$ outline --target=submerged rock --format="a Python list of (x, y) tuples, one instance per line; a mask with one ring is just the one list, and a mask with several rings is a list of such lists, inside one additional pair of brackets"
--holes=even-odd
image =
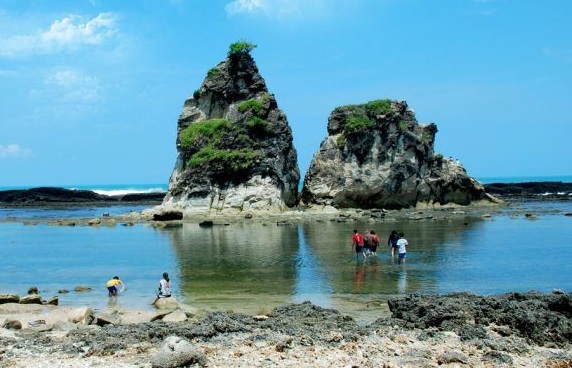
[(238, 212), (250, 210), (284, 210), (297, 204), (297, 190), (300, 176), (290, 127), (284, 113), (279, 109), (274, 96), (268, 92), (265, 82), (249, 52), (255, 46), (245, 43), (232, 44), (227, 58), (209, 71), (202, 85), (185, 103), (178, 122), (177, 147), (178, 157), (170, 180), (168, 193), (163, 203), (166, 207), (173, 206), (194, 212), (225, 211)]
[(465, 205), (478, 200), (497, 201), (486, 193), (483, 185), (468, 175), (461, 164), (434, 152), (434, 144), (437, 127), (434, 123), (423, 125), (418, 123), (413, 112), (404, 101), (377, 100), (360, 105), (352, 105), (337, 108), (331, 113), (328, 124), (328, 137), (322, 142), (319, 150), (314, 156), (304, 181), (302, 199), (305, 203), (346, 208), (379, 208), (396, 209), (419, 206), (432, 207), (450, 203)]

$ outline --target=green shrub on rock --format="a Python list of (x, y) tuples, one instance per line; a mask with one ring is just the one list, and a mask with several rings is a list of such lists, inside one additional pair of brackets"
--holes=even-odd
[(209, 145), (202, 148), (196, 153), (192, 155), (188, 164), (192, 167), (196, 168), (208, 164), (210, 165), (215, 164), (221, 164), (234, 171), (239, 171), (248, 169), (253, 166), (255, 159), (259, 157), (259, 154), (252, 150), (248, 149), (231, 150), (217, 149)]
[(271, 131), (270, 128), (270, 123), (260, 118), (255, 116), (246, 122), (246, 127), (249, 131), (260, 134), (263, 133), (268, 133)]
[(344, 128), (344, 131), (349, 134), (354, 134), (364, 132), (369, 130), (374, 127), (374, 123), (366, 117), (361, 115), (352, 115), (347, 118)]
[(391, 100), (387, 99), (379, 99), (381, 100), (377, 100), (371, 101), (365, 104), (366, 109), (367, 113), (374, 116), (381, 115), (387, 115), (393, 112), (393, 110), (391, 104)]
[(254, 49), (258, 46), (256, 45), (246, 41), (242, 40), (243, 41), (238, 41), (233, 43), (229, 46), (228, 55), (229, 56), (235, 55), (240, 53), (244, 53), (248, 54)]
[(251, 110), (254, 115), (257, 116), (262, 112), (263, 108), (262, 103), (255, 99), (251, 99), (243, 102), (238, 105), (238, 110), (240, 113), (244, 113), (246, 111)]
[(225, 129), (227, 129), (230, 123), (227, 119), (212, 119), (193, 123), (190, 125), (180, 133), (180, 142), (183, 147), (188, 148), (193, 145), (198, 144), (200, 140), (209, 141), (210, 144), (216, 144), (220, 139)]

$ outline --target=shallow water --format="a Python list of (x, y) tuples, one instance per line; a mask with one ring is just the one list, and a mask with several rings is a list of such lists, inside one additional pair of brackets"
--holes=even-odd
[[(572, 218), (563, 214), (572, 211), (570, 201), (546, 204), (524, 204), (523, 211), (533, 207), (541, 214), (534, 219), (496, 215), (489, 219), (468, 220), (383, 222), (375, 224), (349, 222), (313, 221), (298, 225), (280, 226), (276, 224), (244, 223), (202, 228), (195, 223), (160, 229), (144, 225), (107, 227), (72, 227), (22, 224), (10, 222), (0, 223), (0, 292), (14, 292), (24, 296), (29, 286), (37, 285), (45, 299), (59, 295), (61, 305), (90, 305), (97, 309), (105, 309), (113, 300), (107, 297), (106, 280), (118, 274), (125, 282), (128, 289), (116, 299), (120, 306), (138, 309), (149, 309), (162, 271), (168, 271), (172, 278), (175, 297), (199, 308), (264, 314), (279, 304), (309, 300), (321, 306), (335, 308), (364, 320), (373, 319), (387, 309), (386, 300), (392, 296), (410, 293), (443, 293), (463, 291), (485, 294), (530, 290), (549, 291), (556, 288), (571, 291), (570, 265), (572, 261)], [(374, 228), (380, 236), (382, 244), (376, 257), (357, 262), (350, 243), (353, 228), (363, 230)], [(384, 239), (394, 228), (404, 232), (410, 244), (406, 266), (393, 263)], [(93, 292), (77, 293), (73, 290), (78, 284), (93, 287)], [(59, 289), (70, 289), (69, 294), (57, 294)]]

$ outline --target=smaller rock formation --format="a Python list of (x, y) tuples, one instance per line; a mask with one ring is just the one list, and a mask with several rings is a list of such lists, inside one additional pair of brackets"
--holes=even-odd
[(438, 127), (434, 124), (420, 125), (405, 101), (377, 100), (360, 105), (353, 105), (336, 108), (330, 115), (328, 125), (328, 137), (322, 142), (319, 150), (314, 156), (305, 178), (302, 193), (302, 201), (310, 205), (333, 206), (337, 208), (375, 208), (398, 209), (412, 207), (433, 207), (451, 203), (466, 205), (476, 201), (496, 201), (486, 194), (483, 185), (468, 175), (461, 164), (434, 153), (434, 142)]
[(295, 205), (297, 201), (299, 175), (296, 152), (293, 146), (292, 134), (285, 115), (279, 108), (273, 95), (268, 92), (266, 85), (250, 53), (254, 45), (240, 42), (232, 44), (227, 58), (209, 71), (202, 85), (185, 103), (178, 122), (177, 144), (178, 158), (170, 180), (168, 193), (162, 205), (167, 208), (175, 207), (193, 212), (239, 212), (253, 209), (280, 211)]

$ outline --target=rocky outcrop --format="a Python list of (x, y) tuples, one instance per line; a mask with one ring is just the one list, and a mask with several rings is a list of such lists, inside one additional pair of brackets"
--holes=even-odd
[(510, 197), (525, 198), (542, 199), (569, 198), (572, 194), (572, 183), (567, 183), (559, 181), (548, 181), (544, 182), (530, 182), (508, 183), (495, 183), (485, 184), (486, 191), (491, 194), (502, 197)]
[(419, 125), (413, 112), (404, 101), (378, 100), (361, 105), (353, 105), (336, 108), (330, 115), (328, 125), (328, 137), (322, 142), (318, 152), (314, 156), (305, 178), (301, 201), (311, 205), (329, 205), (339, 208), (377, 208), (396, 209), (412, 207), (433, 207), (451, 203), (466, 205), (478, 200), (495, 201), (492, 197), (486, 194), (483, 185), (468, 175), (461, 164), (434, 152), (434, 142), (438, 127), (434, 124)]
[(78, 205), (82, 204), (91, 205), (109, 205), (129, 203), (156, 204), (161, 203), (165, 196), (165, 192), (139, 193), (133, 193), (121, 195), (104, 195), (88, 190), (79, 190), (54, 187), (36, 187), (38, 188), (8, 190), (0, 191), (0, 206), (33, 206)]
[(227, 58), (209, 71), (202, 85), (184, 104), (178, 123), (177, 146), (178, 157), (169, 184), (169, 191), (163, 203), (164, 207), (172, 206), (195, 212), (214, 211), (238, 212), (246, 210), (283, 210), (297, 203), (297, 189), (300, 178), (296, 152), (293, 146), (291, 130), (284, 113), (279, 109), (274, 96), (268, 92), (265, 82), (249, 52), (253, 45), (237, 43), (232, 45)]

